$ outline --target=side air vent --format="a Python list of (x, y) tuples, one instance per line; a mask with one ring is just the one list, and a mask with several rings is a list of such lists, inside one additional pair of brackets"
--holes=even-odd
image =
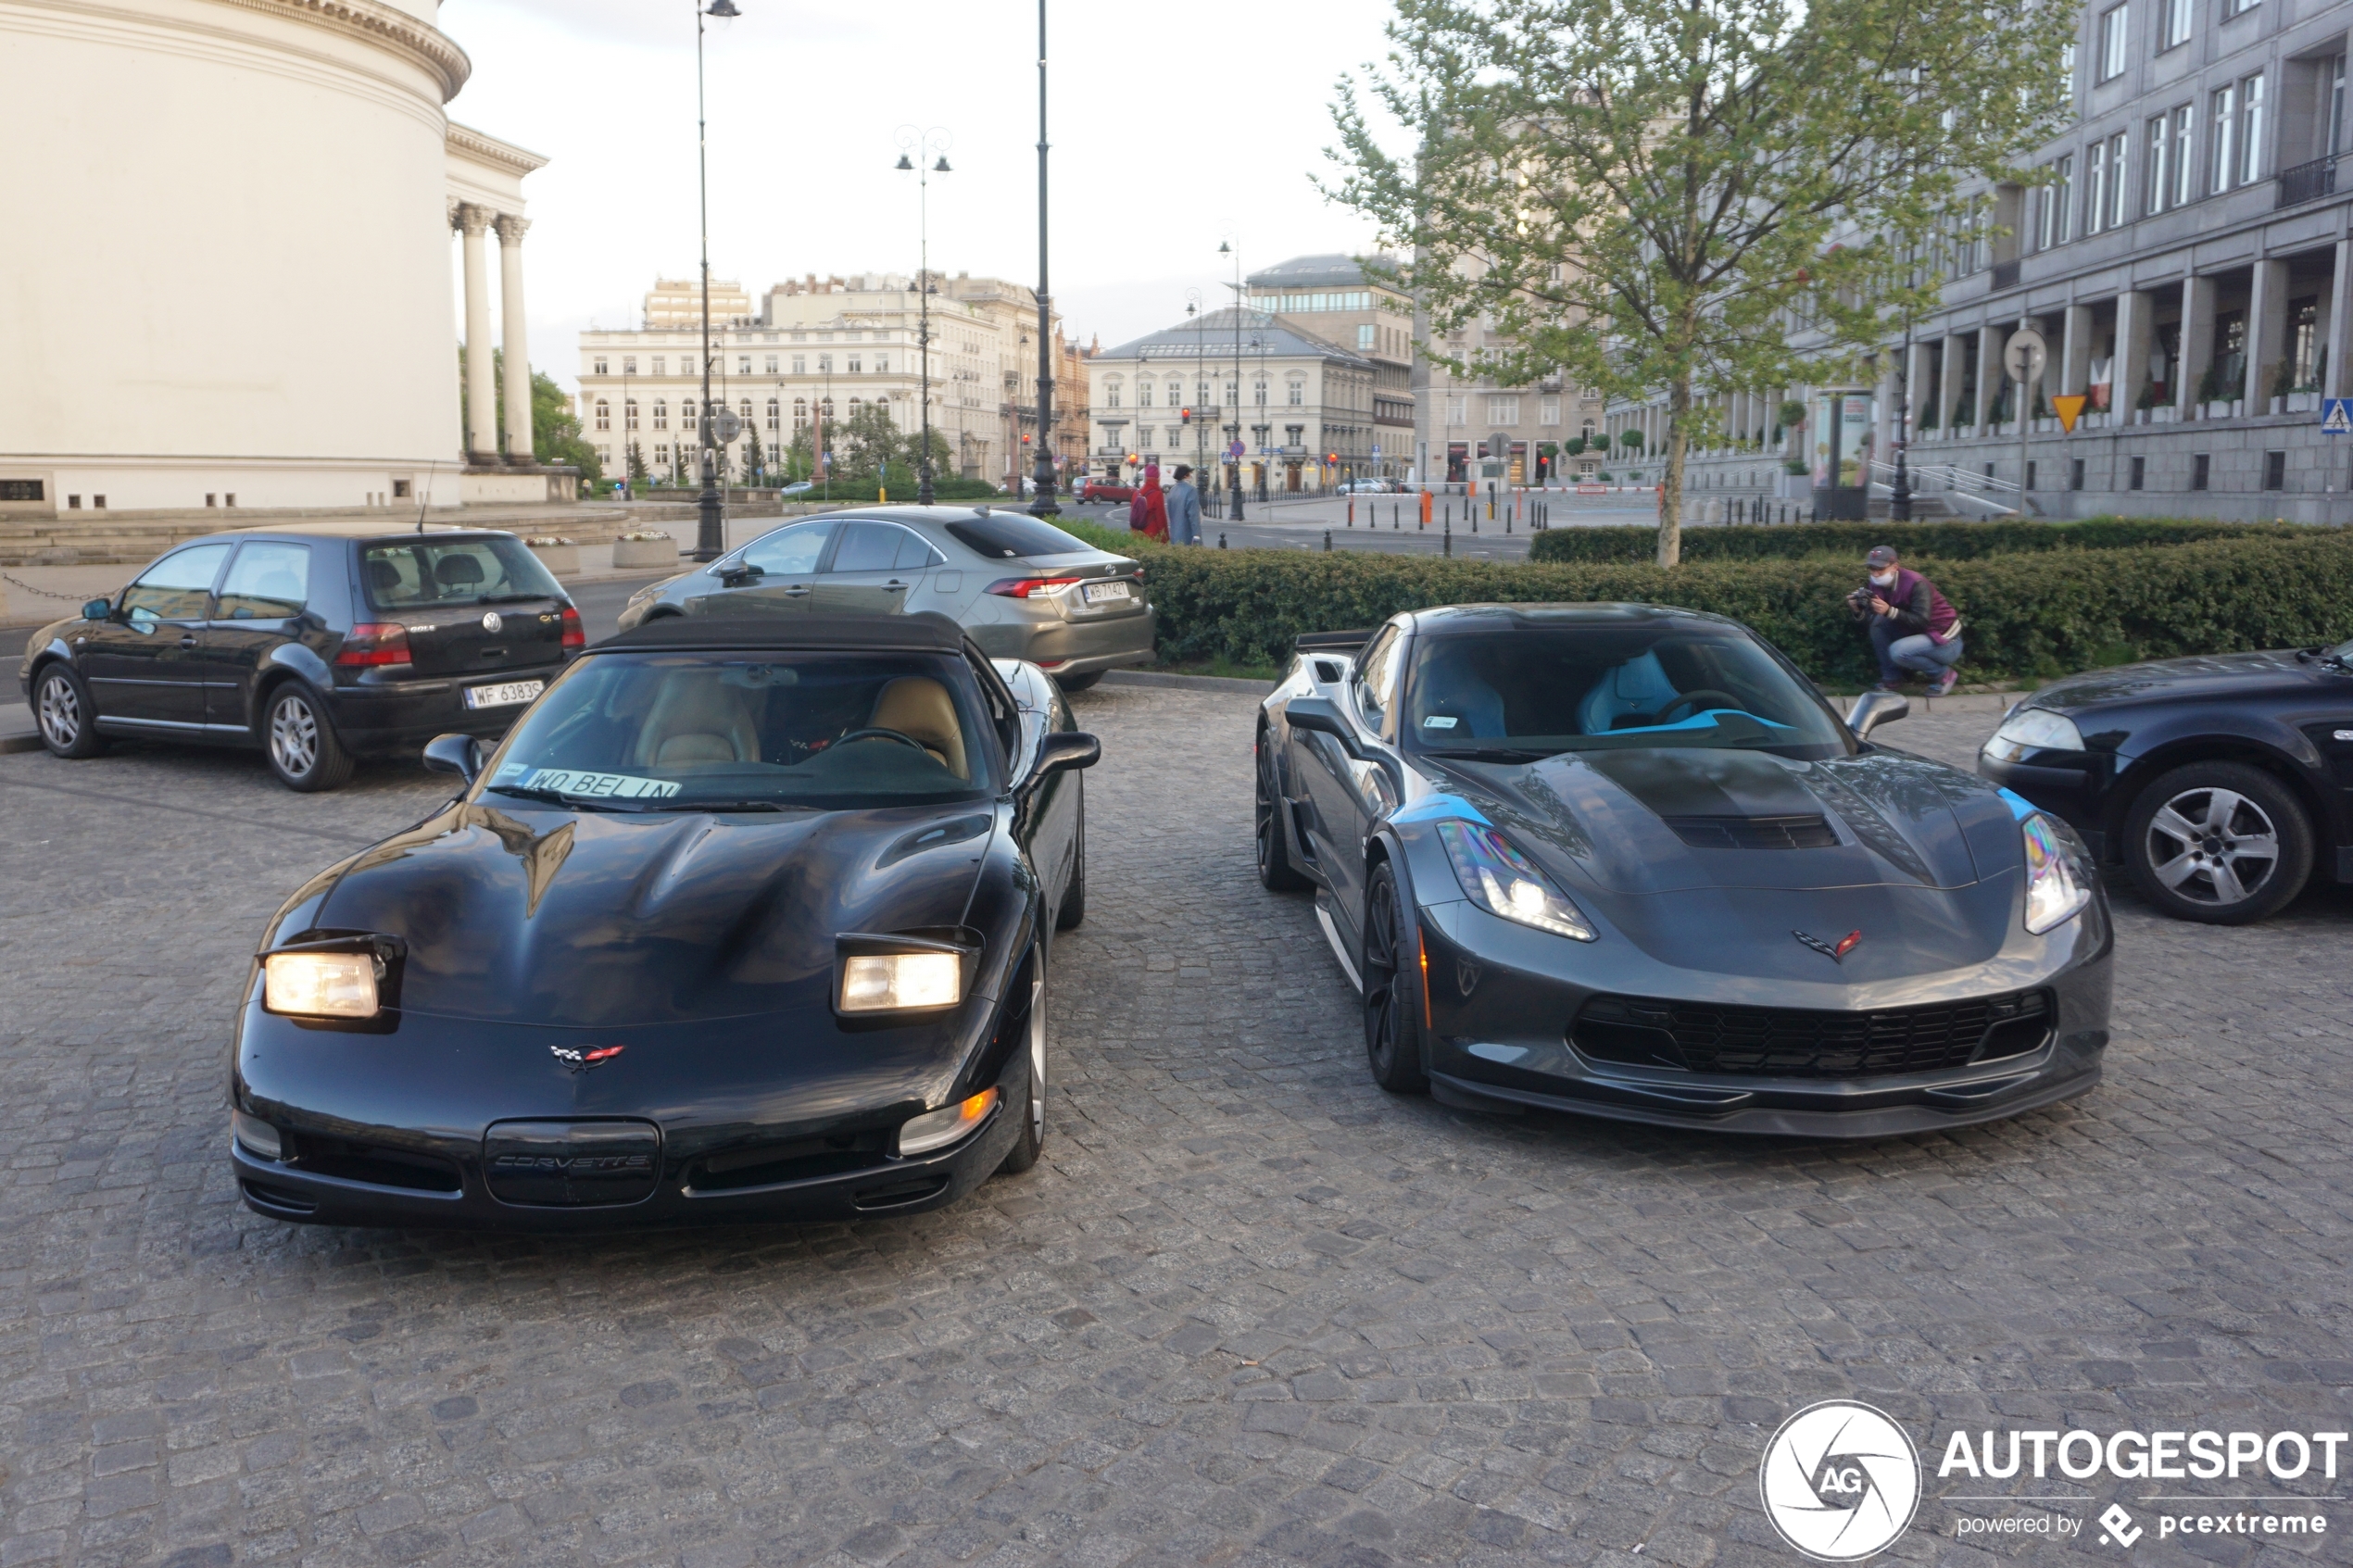
[(1661, 819), (1691, 847), (1724, 849), (1791, 849), (1836, 847), (1838, 835), (1822, 815), (1763, 816), (1671, 816)]

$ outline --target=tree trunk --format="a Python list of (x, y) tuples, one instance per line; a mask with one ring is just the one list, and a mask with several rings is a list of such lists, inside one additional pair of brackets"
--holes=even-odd
[(1658, 492), (1658, 514), (1657, 565), (1668, 568), (1680, 565), (1683, 479), (1688, 445), (1689, 421), (1692, 407), (1692, 382), (1687, 372), (1671, 380), (1665, 463)]

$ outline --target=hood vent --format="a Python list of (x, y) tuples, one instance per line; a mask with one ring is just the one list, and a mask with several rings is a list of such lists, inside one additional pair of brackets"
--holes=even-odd
[(1691, 847), (1720, 849), (1794, 849), (1836, 847), (1840, 841), (1825, 817), (1818, 814), (1771, 816), (1667, 816), (1661, 819)]

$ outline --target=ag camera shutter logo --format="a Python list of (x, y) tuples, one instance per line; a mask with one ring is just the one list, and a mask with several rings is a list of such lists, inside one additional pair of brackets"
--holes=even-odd
[(1760, 1496), (1767, 1514), (1782, 1538), (1803, 1555), (1819, 1562), (1848, 1562), (1869, 1558), (1901, 1537), (1916, 1512), (1922, 1485), (1917, 1449), (1902, 1427), (1881, 1411), (1853, 1400), (1826, 1400), (1806, 1408), (1786, 1421), (1769, 1441), (1760, 1466)]

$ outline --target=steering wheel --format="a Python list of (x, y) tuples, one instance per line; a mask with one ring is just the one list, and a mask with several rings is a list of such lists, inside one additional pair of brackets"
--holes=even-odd
[(929, 749), (917, 739), (901, 732), (883, 727), (868, 727), (850, 732), (837, 738), (833, 744), (837, 747), (865, 738), (883, 738), (901, 743), (929, 757)]
[[(1741, 699), (1729, 693), (1710, 688), (1704, 688), (1682, 694), (1655, 714), (1652, 721), (1662, 724), (1675, 721), (1672, 716), (1687, 707), (1695, 714), (1707, 707), (1726, 707), (1736, 709), (1742, 708)], [(1711, 703), (1708, 699), (1719, 699)]]

